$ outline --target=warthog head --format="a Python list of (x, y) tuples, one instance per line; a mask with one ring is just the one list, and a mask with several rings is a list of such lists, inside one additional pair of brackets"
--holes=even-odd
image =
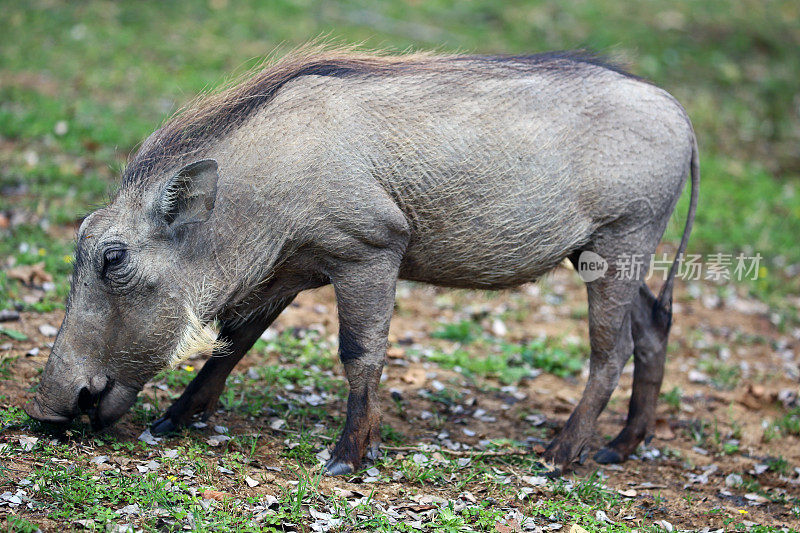
[(86, 411), (95, 427), (104, 427), (114, 422), (131, 407), (143, 385), (159, 371), (199, 351), (207, 351), (215, 347), (216, 335), (205, 326), (209, 311), (197, 298), (211, 266), (206, 264), (210, 254), (201, 252), (213, 237), (207, 226), (215, 205), (217, 182), (217, 162), (204, 159), (167, 174), (161, 185), (145, 188), (123, 188), (111, 204), (86, 218), (78, 231), (75, 264), (65, 316), (43, 374), (36, 396), (25, 407), (29, 415), (41, 421), (65, 423)]

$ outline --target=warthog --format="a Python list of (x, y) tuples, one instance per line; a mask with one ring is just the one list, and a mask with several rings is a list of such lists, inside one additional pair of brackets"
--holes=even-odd
[[(85, 410), (96, 427), (109, 426), (131, 407), (139, 390), (160, 370), (204, 350), (214, 353), (182, 395), (151, 428), (162, 433), (212, 414), (229, 373), (262, 333), (300, 291), (333, 284), (340, 318), (339, 351), (350, 387), (345, 425), (325, 470), (332, 475), (348, 473), (379, 453), (380, 413), (378, 391), (398, 278), (450, 287), (501, 289), (536, 280), (568, 257), (575, 264), (583, 251), (591, 251), (611, 263), (605, 275), (587, 283), (591, 354), (590, 373), (583, 397), (564, 427), (542, 455), (545, 463), (559, 470), (583, 454), (630, 353), (635, 359), (633, 390), (626, 427), (594, 457), (602, 463), (623, 461), (652, 430), (670, 326), (675, 263), (657, 298), (642, 281), (644, 271), (622, 276), (613, 259), (654, 253), (689, 174), (692, 178), (691, 204), (678, 255), (684, 252), (695, 212), (699, 175), (695, 135), (683, 107), (668, 93), (594, 57), (575, 52), (510, 57), (415, 54), (398, 57), (346, 51), (304, 49), (226, 89), (189, 105), (145, 141), (126, 166), (120, 187), (110, 204), (86, 217), (78, 232), (73, 279), (63, 322), (28, 413), (39, 421), (67, 422)], [(218, 335), (208, 333), (211, 322), (221, 325)]]

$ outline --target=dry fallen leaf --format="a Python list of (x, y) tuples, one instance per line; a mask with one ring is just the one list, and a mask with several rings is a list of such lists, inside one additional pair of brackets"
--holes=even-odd
[(577, 524), (573, 524), (570, 528), (569, 533), (589, 533), (586, 529), (581, 526)]
[(755, 493), (748, 493), (744, 495), (746, 499), (758, 505), (765, 503), (767, 503), (769, 500), (765, 497)]
[(359, 492), (334, 486), (332, 491), (339, 497), (347, 499), (356, 499), (364, 497), (364, 494)]
[(393, 358), (403, 358), (405, 354), (405, 350), (399, 347), (393, 346), (392, 346), (387, 349), (387, 356)]
[(562, 401), (572, 405), (576, 405), (577, 401), (570, 393), (564, 390), (558, 390), (555, 394), (555, 398)]
[(675, 438), (675, 434), (671, 428), (667, 420), (663, 418), (660, 418), (656, 420), (654, 432), (655, 437), (660, 440), (671, 440)]
[(425, 383), (426, 379), (426, 373), (424, 369), (420, 368), (411, 368), (400, 378), (405, 382), (416, 387), (420, 387)]
[(763, 386), (749, 384), (746, 390), (743, 392), (738, 401), (743, 405), (752, 410), (759, 410), (763, 408), (765, 404), (769, 402), (770, 398)]
[(203, 499), (209, 500), (224, 501), (222, 500), (233, 498), (232, 494), (224, 492), (212, 490), (207, 490), (202, 493)]
[(543, 476), (522, 476), (521, 479), (526, 483), (533, 486), (543, 486), (547, 484), (547, 478)]
[(523, 531), (523, 530), (517, 522), (516, 520), (509, 520), (507, 524), (503, 524), (499, 522), (495, 522), (495, 531), (498, 533), (519, 533)]
[(45, 262), (40, 262), (33, 265), (23, 265), (9, 269), (5, 272), (8, 278), (18, 280), (27, 285), (41, 285), (44, 283), (53, 281), (53, 277), (44, 270)]

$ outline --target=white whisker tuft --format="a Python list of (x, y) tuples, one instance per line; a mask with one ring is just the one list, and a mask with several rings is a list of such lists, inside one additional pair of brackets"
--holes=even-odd
[(228, 349), (228, 344), (218, 339), (218, 331), (215, 323), (209, 324), (204, 324), (191, 307), (187, 305), (186, 308), (187, 318), (187, 322), (175, 349), (168, 362), (169, 366), (174, 369), (182, 362), (196, 355), (209, 355), (215, 352), (223, 352)]

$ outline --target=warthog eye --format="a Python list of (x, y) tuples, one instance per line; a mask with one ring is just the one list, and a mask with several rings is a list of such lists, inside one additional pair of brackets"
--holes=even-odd
[(113, 248), (105, 251), (103, 258), (103, 263), (102, 272), (104, 276), (110, 270), (112, 270), (121, 265), (124, 261), (127, 255), (127, 251), (123, 248)]

